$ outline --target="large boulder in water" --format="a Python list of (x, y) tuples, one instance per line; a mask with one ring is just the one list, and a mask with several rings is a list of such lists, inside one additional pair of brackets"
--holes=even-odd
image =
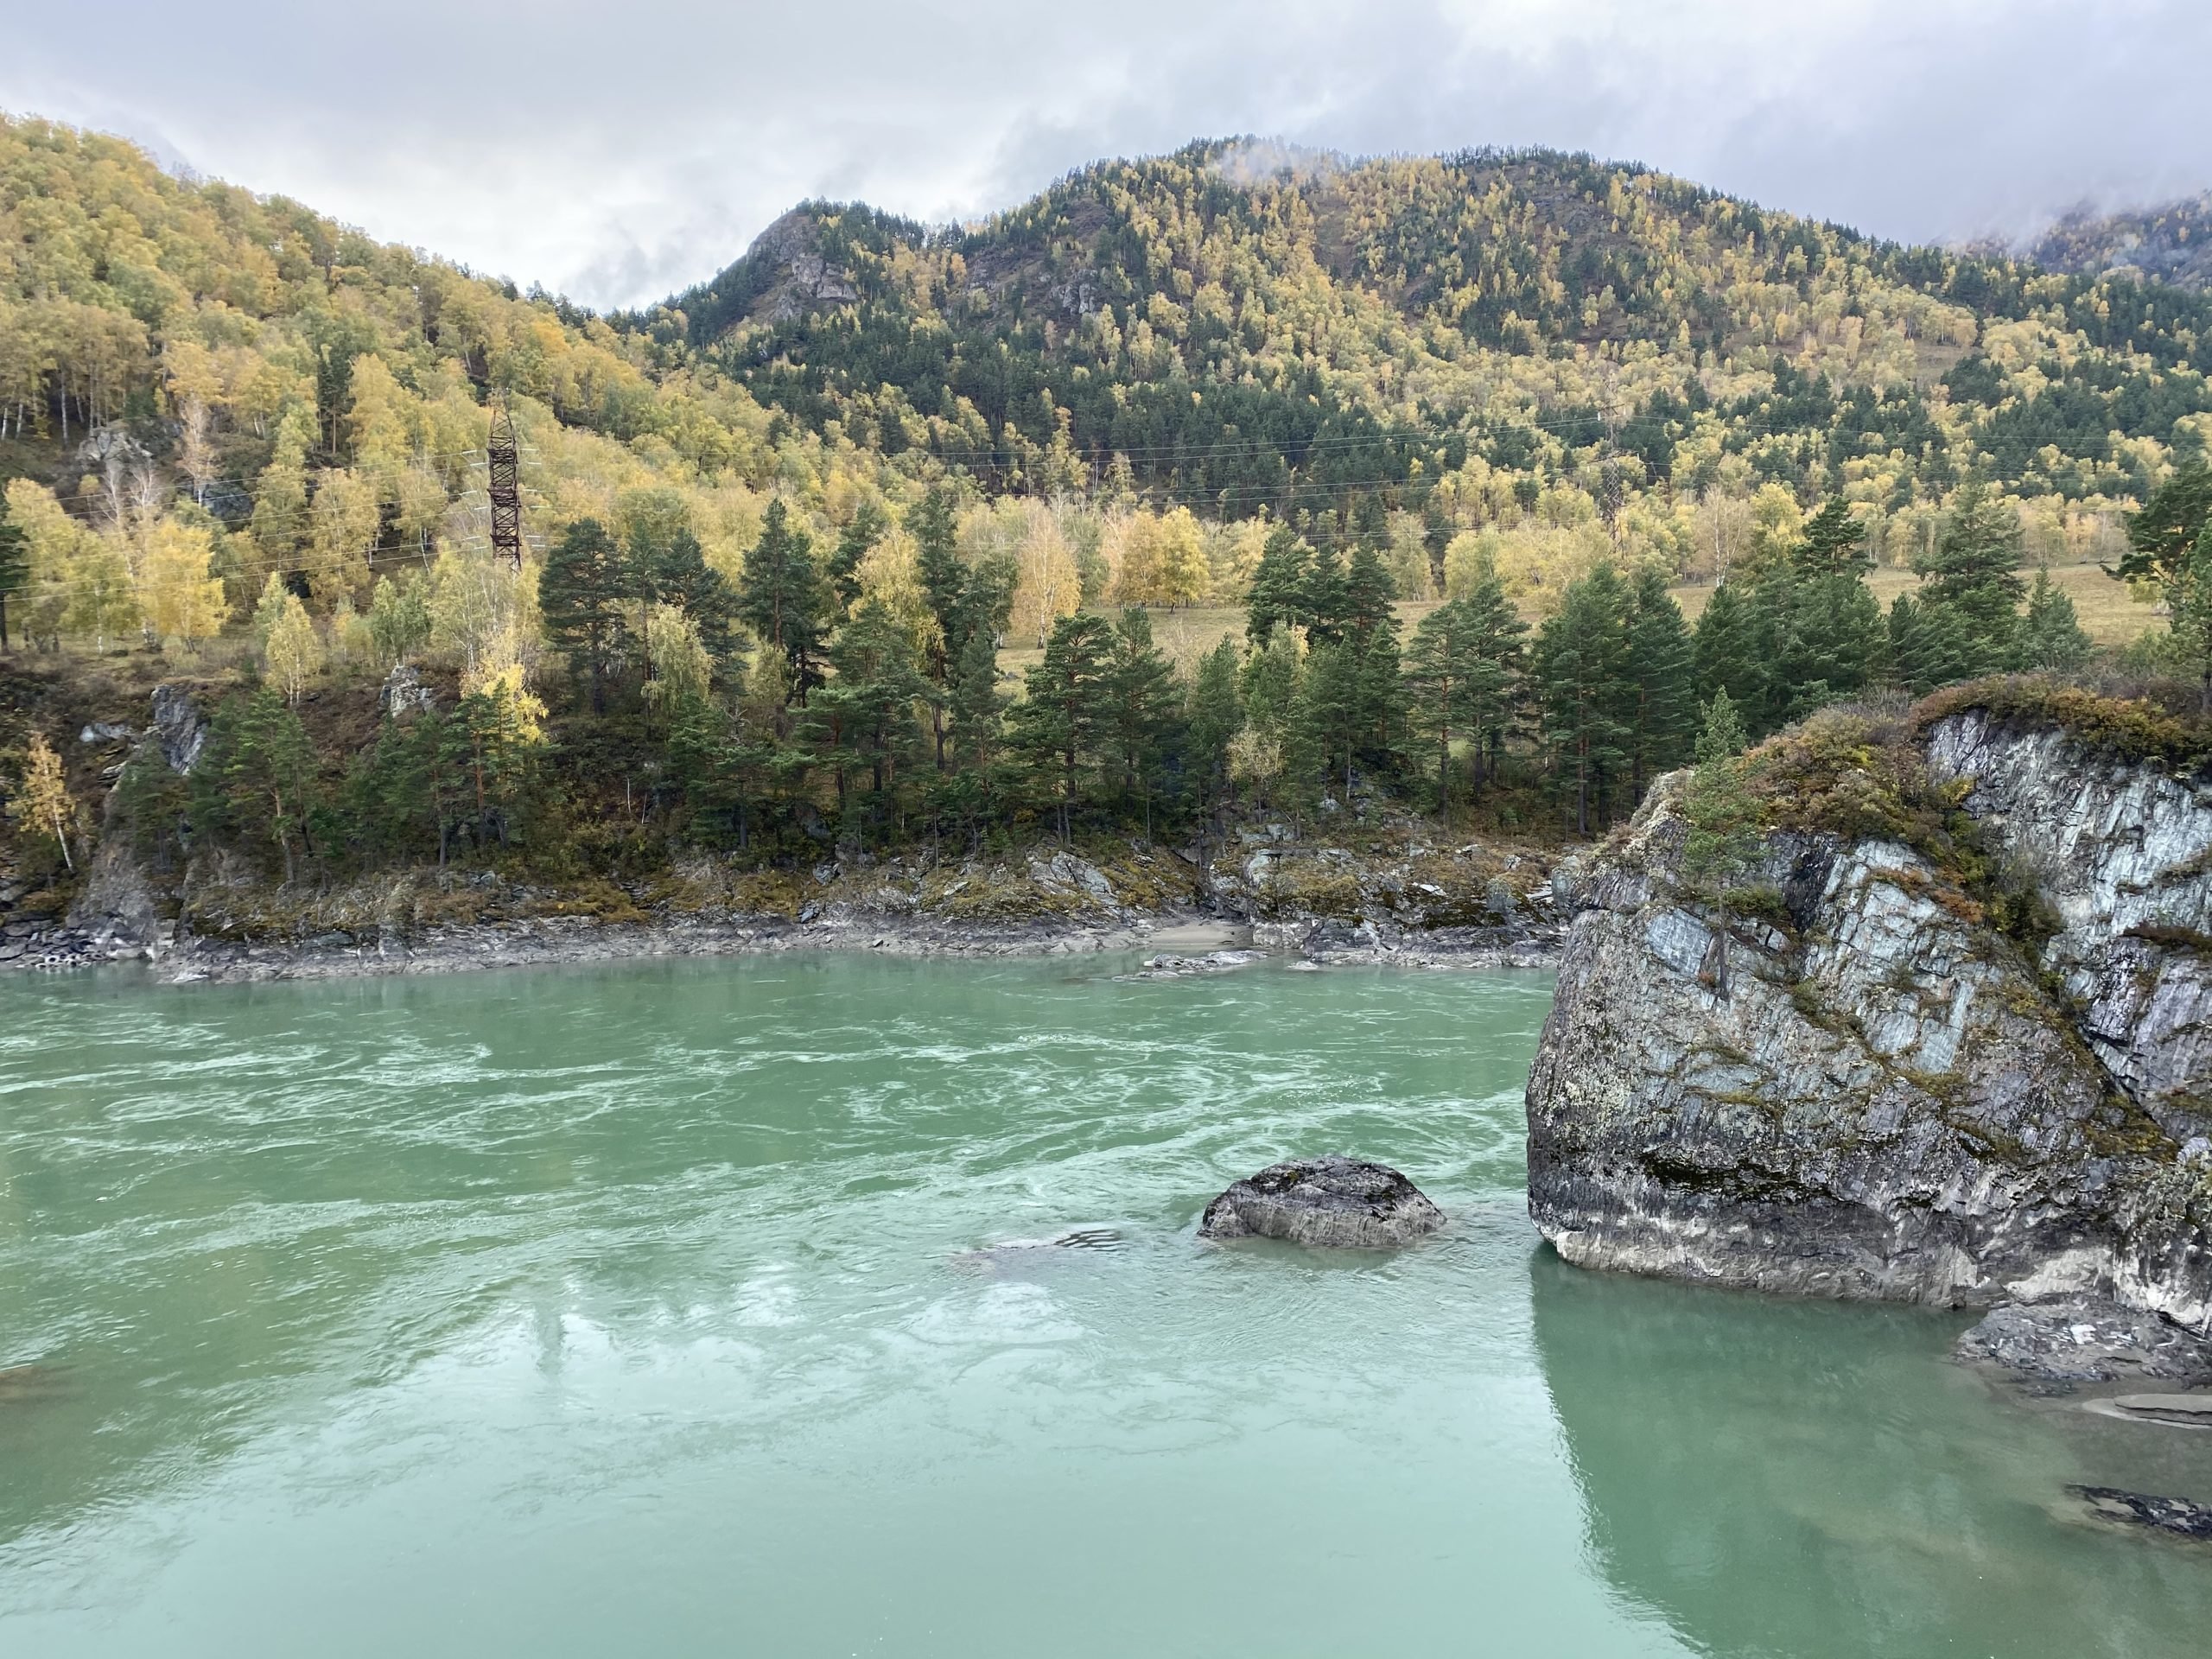
[(1407, 1244), (1443, 1225), (1443, 1213), (1402, 1173), (1377, 1163), (1336, 1156), (1279, 1163), (1230, 1186), (1206, 1207), (1199, 1230), (1200, 1237), (1220, 1241), (1257, 1236), (1322, 1247), (1378, 1248)]

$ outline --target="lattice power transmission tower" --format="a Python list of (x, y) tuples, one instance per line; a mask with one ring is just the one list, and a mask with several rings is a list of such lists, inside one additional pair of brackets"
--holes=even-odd
[(522, 543), (519, 450), (504, 393), (493, 399), (491, 426), (486, 446), (492, 543), (495, 553), (504, 554), (517, 571), (522, 567)]

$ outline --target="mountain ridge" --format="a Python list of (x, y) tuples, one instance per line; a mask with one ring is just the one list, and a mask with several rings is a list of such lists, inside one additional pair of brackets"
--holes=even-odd
[[(2101, 278), (2047, 272), (2018, 258), (1909, 246), (1745, 202), (1645, 168), (1549, 151), (1478, 151), (1230, 176), (1242, 141), (1201, 141), (1165, 157), (1094, 163), (1019, 206), (971, 226), (931, 229), (857, 204), (802, 203), (720, 274), (619, 326), (714, 363), (761, 399), (816, 428), (829, 420), (894, 451), (915, 414), (972, 428), (967, 445), (1018, 485), (1021, 444), (1048, 449), (1064, 416), (1070, 446), (1090, 461), (1221, 447), (1263, 434), (1258, 467), (1134, 468), (1141, 483), (1235, 512), (1261, 506), (1303, 469), (1343, 483), (1342, 469), (1303, 467), (1309, 444), (1364, 439), (1389, 455), (1376, 484), (1461, 465), (1470, 449), (1494, 466), (1523, 462), (1530, 434), (1580, 421), (1581, 441), (1554, 449), (1629, 448), (1657, 483), (1700, 401), (1751, 396), (1785, 428), (1827, 427), (1832, 467), (1877, 439), (1912, 464), (1942, 446), (1923, 407), (1938, 386), (1965, 423), (1986, 431), (1994, 471), (2027, 493), (2141, 494), (2108, 440), (2203, 413), (2208, 323), (2196, 298), (2152, 285), (2115, 307)], [(1739, 418), (1733, 447), (1802, 493), (1810, 458), (1779, 455)], [(1787, 404), (1798, 379), (1870, 394), (1853, 413)], [(1582, 364), (1548, 373), (1502, 370), (1484, 358)], [(1414, 429), (1454, 432), (1465, 443), (1420, 447)], [(1990, 325), (2015, 327), (1992, 367)], [(2077, 372), (2078, 345), (2112, 359)], [(1952, 471), (1938, 461), (1929, 480), (1940, 493)]]
[(2199, 293), (2212, 287), (2212, 189), (2147, 207), (2103, 211), (2086, 205), (2062, 215), (2043, 232), (2020, 245), (2025, 257), (2050, 269), (2085, 276), (2132, 275)]

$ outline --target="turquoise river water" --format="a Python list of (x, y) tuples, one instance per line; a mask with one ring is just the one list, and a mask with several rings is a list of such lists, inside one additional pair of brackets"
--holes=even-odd
[[(2063, 1497), (2075, 1480), (2212, 1499), (2212, 1436), (2011, 1402), (1944, 1358), (1962, 1318), (1918, 1309), (1796, 1304), (1577, 1273), (1541, 1248), (1524, 1217), (1520, 1090), (1550, 990), (1537, 976), (1250, 970), (1212, 979), (1130, 983), (1110, 963), (920, 963), (827, 957), (260, 988), (163, 988), (123, 974), (0, 985), (0, 1653), (14, 1656), (963, 1656), (1775, 1655), (2180, 1656), (2212, 1652), (2212, 1551), (2087, 1525)], [(1406, 1253), (1350, 1259), (1193, 1240), (1197, 1212), (1221, 1185), (1285, 1154), (1342, 1149), (1402, 1166), (1452, 1215), (1449, 1231)], [(1090, 1248), (999, 1248), (1083, 1229)]]

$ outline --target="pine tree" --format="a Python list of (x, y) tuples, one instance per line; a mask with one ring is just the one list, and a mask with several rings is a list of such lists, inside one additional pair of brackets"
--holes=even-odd
[(1125, 607), (1114, 637), (1109, 671), (1112, 737), (1120, 763), (1124, 801), (1142, 791), (1147, 838), (1150, 833), (1151, 808), (1163, 760), (1178, 721), (1182, 697), (1171, 665), (1156, 648), (1148, 613), (1138, 607)]
[(1063, 842), (1071, 835), (1072, 814), (1082, 798), (1085, 775), (1096, 770), (1101, 753), (1110, 741), (1114, 630), (1103, 618), (1084, 612), (1060, 618), (1047, 643), (1042, 662), (1027, 671), (1025, 699), (1013, 706), (1008, 722), (1013, 741), (1042, 779), (1047, 778)]
[(306, 836), (315, 803), (315, 753), (296, 713), (276, 689), (268, 688), (227, 702), (211, 721), (206, 746), (192, 773), (194, 829), (215, 842), (228, 830), (250, 844), (257, 839), (280, 853), (286, 884), (296, 879), (298, 858), (311, 849)]
[(539, 607), (546, 639), (588, 683), (593, 713), (605, 714), (607, 681), (615, 671), (628, 635), (626, 607), (632, 594), (632, 572), (613, 537), (597, 520), (585, 518), (570, 525), (550, 547), (539, 581)]
[(1395, 624), (1395, 582), (1382, 561), (1379, 549), (1363, 538), (1356, 547), (1344, 578), (1341, 607), (1336, 614), (1344, 632), (1363, 641), (1376, 629)]
[(1244, 724), (1239, 690), (1241, 662), (1234, 639), (1224, 639), (1200, 663), (1189, 694), (1186, 718), (1189, 738), (1189, 765), (1199, 812), (1217, 827), (1219, 812), (1229, 786), (1230, 747)]
[(1304, 620), (1311, 639), (1317, 643), (1332, 643), (1344, 637), (1350, 594), (1344, 567), (1335, 550), (1325, 547), (1315, 550), (1307, 563), (1304, 585)]
[(1852, 516), (1847, 504), (1840, 495), (1831, 496), (1803, 525), (1793, 560), (1801, 573), (1808, 577), (1844, 574), (1856, 576), (1872, 563), (1865, 551), (1866, 531)]
[(631, 585), (643, 611), (658, 603), (680, 607), (696, 630), (701, 643), (718, 668), (728, 663), (735, 648), (731, 628), (737, 617), (738, 598), (721, 573), (706, 563), (702, 545), (688, 528), (677, 528), (666, 536), (652, 538), (631, 548)]
[(2129, 550), (2112, 574), (2126, 581), (2151, 580), (2165, 586), (2189, 582), (2198, 539), (2206, 523), (2212, 518), (2212, 471), (2201, 464), (2182, 470), (2152, 493), (2142, 510), (2129, 518), (2126, 527)]
[(1475, 655), (1495, 666), (1497, 671), (1495, 694), (1478, 698), (1471, 713), (1471, 780), (1477, 788), (1497, 774), (1516, 709), (1522, 703), (1527, 624), (1507, 594), (1493, 564), (1485, 559), (1472, 588), (1459, 601), (1469, 620)]
[(1389, 615), (1364, 636), (1347, 639), (1344, 646), (1355, 654), (1359, 753), (1371, 773), (1393, 772), (1399, 765), (1407, 736), (1408, 704), (1395, 618)]
[(1436, 496), (1433, 493), (1423, 505), (1422, 546), (1427, 556), (1433, 590), (1440, 594), (1445, 590), (1446, 551), (1454, 534), (1454, 526)]
[(1914, 561), (1924, 578), (1918, 600), (1925, 609), (1946, 609), (1957, 618), (1969, 658), (1968, 673), (1986, 672), (2011, 660), (2018, 628), (2018, 609), (2027, 587), (2018, 574), (2021, 536), (2017, 514), (1977, 478), (1963, 484), (1955, 496), (1949, 520), (1934, 551)]
[(1276, 626), (1301, 626), (1307, 620), (1312, 550), (1288, 524), (1279, 524), (1267, 536), (1247, 600), (1247, 637), (1255, 646), (1263, 645)]
[(1586, 835), (1604, 816), (1609, 786), (1627, 758), (1624, 749), (1631, 731), (1621, 714), (1627, 688), (1627, 593), (1611, 566), (1601, 564), (1587, 577), (1567, 586), (1560, 611), (1542, 625), (1533, 655), (1532, 680), (1542, 711), (1544, 739), (1560, 787), (1573, 802), (1577, 834)]
[(511, 664), (460, 700), (445, 729), (449, 760), (463, 772), (473, 805), (472, 833), (479, 848), (511, 844), (532, 788), (543, 745), (543, 704), (524, 689), (520, 664)]
[(671, 775), (683, 791), (690, 822), (687, 828), (695, 837), (708, 821), (728, 822), (738, 807), (735, 784), (737, 739), (729, 712), (711, 696), (687, 695), (676, 698), (671, 706), (667, 747)]
[(1630, 763), (1630, 801), (1640, 800), (1649, 779), (1679, 765), (1688, 749), (1697, 722), (1693, 641), (1678, 604), (1668, 591), (1664, 577), (1656, 568), (1646, 566), (1638, 575), (1629, 596), (1624, 670), (1633, 692), (1625, 745)]
[(1295, 696), (1301, 667), (1301, 649), (1296, 636), (1287, 630), (1276, 630), (1247, 658), (1240, 675), (1240, 693), (1248, 726), (1279, 743)]
[(2079, 626), (2076, 611), (2070, 598), (2050, 580), (2048, 570), (2039, 570), (2029, 593), (2026, 610), (2020, 624), (2018, 650), (2018, 664), (2028, 669), (2064, 673), (2079, 668), (2088, 660), (2092, 645), (2088, 636)]
[(873, 501), (864, 501), (843, 530), (830, 563), (830, 576), (841, 604), (849, 609), (858, 599), (860, 593), (859, 569), (870, 551), (880, 543), (889, 528), (889, 521), (880, 508)]
[(895, 785), (899, 764), (915, 748), (915, 708), (933, 689), (917, 664), (910, 635), (880, 600), (865, 601), (836, 636), (829, 652), (833, 674), (808, 701), (799, 728), (800, 739), (829, 761), (849, 825), (853, 822), (848, 779), (859, 766), (869, 769), (869, 796), (879, 798)]
[(1762, 728), (1770, 729), (1802, 717), (1826, 703), (1856, 694), (1880, 673), (1886, 657), (1887, 636), (1882, 612), (1858, 569), (1849, 566), (1808, 570), (1791, 562), (1773, 566), (1757, 581), (1751, 591), (1761, 656), (1765, 666)]
[(906, 527), (916, 545), (917, 571), (932, 617), (938, 624), (938, 639), (931, 644), (927, 667), (931, 677), (942, 685), (948, 680), (950, 662), (958, 657), (968, 631), (963, 611), (968, 588), (968, 569), (957, 553), (956, 514), (952, 496), (944, 486), (932, 487), (906, 515)]
[(1351, 529), (1356, 551), (1362, 549), (1377, 553), (1387, 544), (1389, 534), (1388, 506), (1380, 493), (1370, 491), (1360, 493), (1353, 503)]
[(1730, 581), (1716, 587), (1695, 626), (1694, 643), (1696, 683), (1709, 690), (1725, 690), (1738, 711), (1763, 711), (1770, 696), (1767, 660), (1761, 644), (1761, 618), (1738, 583)]
[[(980, 824), (995, 810), (1005, 769), (1000, 763), (1007, 699), (1000, 689), (995, 643), (987, 632), (971, 632), (959, 658), (951, 665), (951, 684), (941, 691), (931, 686), (932, 731), (944, 731), (951, 766), (936, 773), (928, 790), (931, 808), (940, 820), (948, 814), (969, 832), (972, 843), (980, 844)], [(938, 721), (935, 711), (941, 705), (944, 719)]]
[(818, 664), (830, 594), (827, 584), (813, 558), (811, 537), (793, 524), (781, 499), (772, 501), (764, 518), (761, 537), (747, 559), (737, 600), (737, 614), (752, 630), (764, 647), (783, 657), (789, 664), (792, 696), (803, 704), (811, 689), (823, 682)]
[[(1341, 782), (1343, 802), (1350, 804), (1354, 761), (1366, 732), (1365, 703), (1361, 649), (1356, 641), (1344, 639), (1312, 644), (1300, 671), (1293, 722), (1297, 734), (1296, 748), (1312, 758), (1307, 771), (1316, 766), (1335, 784)], [(1287, 753), (1285, 772), (1295, 779), (1301, 775), (1291, 767)]]
[(1702, 709), (1702, 720), (1695, 747), (1695, 760), (1701, 766), (1739, 755), (1748, 746), (1748, 735), (1739, 714), (1724, 690), (1718, 690)]
[(954, 669), (948, 704), (951, 753), (960, 770), (969, 772), (988, 766), (995, 758), (1001, 737), (1007, 699), (1000, 689), (996, 649), (988, 635), (972, 632)]
[(1467, 599), (1446, 603), (1422, 620), (1404, 657), (1412, 731), (1435, 743), (1437, 808), (1443, 811), (1450, 802), (1450, 747), (1455, 735), (1472, 742), (1478, 738), (1484, 714), (1497, 704), (1504, 690), (1504, 667), (1488, 653), (1481, 618)]
[(1898, 683), (1918, 696), (1979, 671), (1976, 643), (1968, 638), (1962, 616), (1950, 607), (1923, 603), (1910, 594), (1899, 594), (1892, 603), (1887, 622), (1891, 669)]

